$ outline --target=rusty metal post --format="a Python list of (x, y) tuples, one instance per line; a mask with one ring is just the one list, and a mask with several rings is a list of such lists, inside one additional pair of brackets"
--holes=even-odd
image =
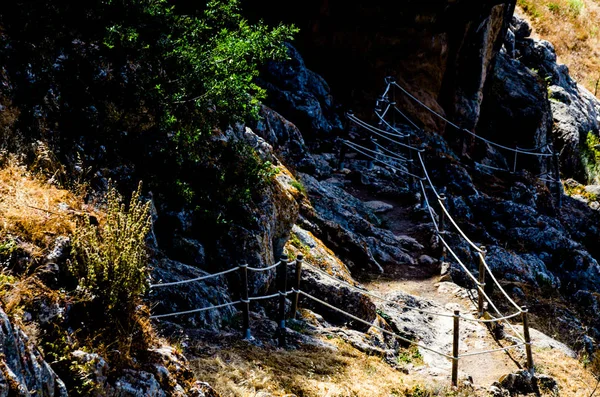
[(454, 322), (453, 331), (453, 341), (452, 364), (452, 385), (457, 387), (458, 383), (458, 377), (459, 343), (459, 311), (455, 309), (453, 318)]
[(250, 304), (248, 288), (248, 264), (243, 264), (239, 266), (241, 273), (242, 288), (241, 291), (242, 312), (243, 318), (243, 327), (244, 339), (248, 340), (252, 339), (250, 327), (249, 322), (249, 304)]
[(481, 290), (478, 290), (478, 311), (479, 317), (482, 317), (484, 313), (484, 297), (482, 292), (484, 289), (486, 284), (485, 281), (486, 275), (485, 262), (485, 256), (487, 255), (487, 251), (485, 246), (480, 246), (480, 248), (483, 252), (480, 253), (479, 264), (479, 275), (478, 284)]
[(523, 330), (525, 342), (526, 343), (525, 347), (526, 351), (527, 367), (528, 370), (533, 376), (534, 372), (534, 366), (531, 347), (531, 341), (529, 329), (528, 318), (528, 310), (524, 305), (522, 308), (522, 314)]
[(292, 319), (296, 319), (297, 312), (298, 308), (299, 298), (299, 293), (301, 281), (301, 277), (303, 258), (303, 254), (298, 254), (296, 261), (295, 276), (296, 280), (295, 287), (295, 291), (292, 297), (292, 311), (291, 315)]
[(288, 259), (287, 255), (283, 254), (281, 258), (281, 262), (278, 268), (278, 281), (279, 303), (279, 313), (278, 336), (278, 345), (281, 347), (285, 347), (286, 343), (286, 334), (285, 311), (286, 301), (287, 275)]

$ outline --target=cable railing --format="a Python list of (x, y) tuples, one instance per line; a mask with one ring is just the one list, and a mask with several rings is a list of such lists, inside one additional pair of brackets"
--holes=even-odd
[[(249, 303), (279, 298), (278, 338), (280, 345), (285, 346), (286, 324), (286, 297), (292, 296), (291, 318), (295, 318), (301, 296), (353, 320), (378, 330), (382, 333), (446, 358), (452, 360), (452, 383), (457, 384), (458, 359), (524, 347), (527, 354), (527, 366), (532, 372), (533, 364), (527, 314), (527, 309), (519, 306), (508, 294), (494, 275), (485, 258), (486, 250), (476, 245), (464, 232), (451, 215), (445, 204), (445, 197), (438, 192), (430, 177), (423, 155), (425, 147), (416, 147), (397, 140), (412, 136), (402, 132), (385, 120), (391, 107), (397, 112), (413, 127), (419, 130), (418, 126), (405, 114), (395, 106), (395, 102), (390, 102), (382, 113), (375, 112), (382, 126), (388, 127), (387, 131), (370, 124), (349, 113), (346, 118), (361, 128), (411, 152), (416, 150), (422, 176), (408, 171), (404, 164), (413, 161), (378, 143), (375, 150), (348, 140), (341, 139), (342, 144), (370, 159), (401, 174), (415, 178), (421, 190), (424, 203), (434, 226), (436, 234), (444, 248), (475, 284), (479, 299), (479, 317), (483, 316), (483, 301), (486, 301), (497, 317), (491, 318), (473, 318), (462, 315), (457, 311), (452, 314), (423, 309), (400, 303), (331, 275), (316, 266), (309, 264), (305, 265), (323, 276), (334, 280), (341, 285), (355, 292), (404, 310), (416, 312), (420, 314), (454, 319), (454, 338), (452, 355), (431, 348), (425, 344), (407, 338), (337, 307), (300, 289), (302, 276), (303, 256), (299, 254), (296, 260), (290, 262), (285, 255), (278, 263), (264, 267), (251, 267), (247, 265), (241, 265), (216, 273), (179, 281), (151, 284), (151, 288), (173, 287), (194, 282), (204, 281), (238, 271), (240, 272), (242, 284), (239, 300), (195, 309), (152, 315), (153, 320), (175, 316), (188, 315), (240, 305), (243, 313), (243, 327), (246, 338), (251, 338), (250, 328)], [(459, 320), (483, 324), (498, 323), (506, 324), (512, 330), (519, 342), (499, 348), (459, 354)], [(479, 280), (459, 257), (444, 237), (443, 225), (446, 217), (464, 241), (475, 251), (480, 263)], [(256, 273), (269, 271), (277, 268), (277, 293), (249, 297), (248, 278), (248, 271)], [(386, 79), (387, 85), (384, 94), (378, 102), (384, 100), (392, 85), (398, 88), (422, 106), (454, 127), (469, 133), (493, 145), (519, 153), (546, 157), (554, 154), (539, 152), (545, 149), (549, 149), (548, 145), (530, 149), (517, 148), (516, 150), (487, 140), (461, 128), (427, 106), (393, 81)], [(517, 312), (504, 315), (485, 291), (485, 274), (489, 274), (494, 284), (511, 305), (516, 308)], [(287, 267), (296, 265), (296, 279), (295, 288), (287, 289)], [(442, 211), (438, 222), (428, 197), (427, 189), (432, 192)], [(509, 321), (521, 315), (523, 326), (522, 336)]]
[[(475, 284), (477, 288), (479, 299), (479, 314), (483, 314), (483, 300), (487, 301), (491, 309), (499, 316), (492, 319), (474, 319), (480, 322), (486, 323), (501, 322), (505, 323), (522, 343), (518, 346), (526, 346), (528, 355), (528, 365), (530, 361), (530, 343), (528, 335), (522, 336), (508, 320), (519, 316), (524, 317), (527, 313), (526, 309), (520, 307), (507, 293), (493, 274), (485, 259), (485, 250), (474, 243), (458, 225), (444, 204), (445, 200), (438, 192), (431, 179), (422, 155), (422, 150), (417, 150), (417, 154), (423, 175), (423, 177), (417, 176), (421, 188), (424, 201), (436, 230), (437, 235), (445, 249), (450, 253), (462, 269)], [(425, 181), (437, 200), (442, 211), (442, 215), (448, 219), (456, 231), (468, 245), (476, 251), (480, 262), (480, 279), (478, 280), (449, 245), (440, 229), (428, 199), (425, 185)], [(489, 274), (493, 282), (510, 304), (516, 308), (517, 312), (505, 315), (501, 312), (484, 290), (485, 284), (481, 274)], [(491, 144), (515, 152), (515, 158), (514, 172), (516, 170), (516, 157), (518, 153), (545, 157), (552, 156), (554, 153), (543, 153), (539, 150), (549, 149), (548, 145), (543, 145), (537, 148), (525, 149), (517, 147), (513, 149), (485, 139), (465, 130), (475, 136)], [(393, 82), (388, 82), (385, 93), (378, 101), (378, 108), (381, 101), (385, 101), (385, 96), (389, 91), (391, 83), (397, 86), (407, 95), (434, 114), (458, 129), (464, 130), (431, 109), (401, 87)], [(385, 124), (388, 128), (392, 127), (383, 117), (392, 104), (397, 111), (410, 125), (420, 131), (420, 129), (408, 116), (395, 107), (395, 103), (390, 104), (388, 100), (388, 105), (383, 115), (379, 114), (380, 109), (376, 109), (375, 114), (380, 119), (380, 123)], [(399, 306), (397, 303), (371, 293), (365, 292), (355, 287), (349, 287), (371, 297)], [(428, 314), (449, 317), (466, 320), (473, 320), (463, 316), (429, 312)], [(371, 133), (375, 133), (374, 129), (365, 127), (366, 122), (358, 123)], [(468, 355), (483, 354), (487, 352), (476, 352)], [(494, 349), (494, 351), (506, 350), (509, 348)], [(412, 310), (404, 306), (404, 309)]]
[[(553, 153), (545, 153), (538, 151), (549, 146), (547, 143), (536, 148), (520, 148), (518, 147), (512, 148), (487, 139), (480, 136), (467, 129), (461, 127), (451, 121), (439, 113), (432, 109), (413, 95), (410, 92), (393, 80), (388, 79), (388, 83), (393, 85), (414, 101), (434, 115), (448, 124), (457, 130), (462, 131), (471, 135), (476, 138), (489, 144), (512, 152), (529, 155), (532, 155), (540, 157), (548, 157), (553, 155)], [(386, 93), (390, 89), (386, 88)]]
[[(519, 338), (522, 342), (494, 349), (458, 354), (458, 320), (482, 323), (505, 321), (523, 313), (518, 313), (498, 318), (488, 319), (481, 319), (471, 318), (460, 315), (457, 310), (453, 314), (441, 313), (402, 304), (332, 276), (318, 267), (304, 262), (302, 253), (298, 255), (295, 261), (288, 261), (285, 254), (279, 262), (263, 268), (259, 267), (250, 267), (246, 264), (237, 266), (224, 272), (217, 273), (182, 281), (193, 282), (199, 282), (218, 277), (236, 270), (241, 271), (242, 281), (241, 298), (235, 301), (194, 309), (154, 315), (150, 317), (157, 320), (176, 316), (189, 315), (241, 305), (243, 316), (243, 327), (246, 339), (252, 338), (250, 328), (249, 303), (279, 298), (279, 305), (278, 338), (280, 346), (286, 346), (286, 321), (288, 317), (286, 311), (286, 297), (292, 296), (292, 304), (289, 317), (295, 318), (299, 307), (299, 301), (300, 295), (322, 306), (339, 313), (352, 320), (378, 330), (388, 336), (451, 360), (453, 374), (452, 379), (455, 384), (455, 374), (459, 360), (471, 356), (504, 351), (525, 346), (529, 351), (531, 344), (526, 326), (526, 316), (523, 316), (526, 339)], [(423, 315), (428, 315), (455, 319), (453, 331), (455, 335), (452, 354), (445, 353), (416, 340), (412, 340), (346, 311), (301, 289), (302, 271), (303, 264), (323, 276), (334, 280), (341, 285), (361, 294), (385, 302), (403, 310), (411, 310)], [(278, 291), (272, 294), (248, 297), (248, 281), (247, 274), (248, 270), (258, 273), (274, 269), (277, 268)], [(295, 287), (287, 289), (288, 266), (295, 266)], [(181, 285), (172, 283), (161, 283), (152, 286)], [(424, 190), (423, 179), (419, 181)], [(432, 217), (437, 230), (438, 225)]]

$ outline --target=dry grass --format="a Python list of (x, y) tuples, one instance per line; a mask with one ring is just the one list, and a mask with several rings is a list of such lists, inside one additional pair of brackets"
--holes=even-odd
[(558, 57), (558, 61), (567, 65), (573, 78), (593, 93), (600, 98), (600, 0), (518, 0), (519, 12), (526, 15), (534, 27), (534, 35), (549, 41), (555, 46)]
[[(191, 361), (192, 368), (197, 378), (210, 383), (223, 397), (242, 396), (253, 396), (262, 391), (271, 393), (277, 396), (292, 394), (301, 397), (345, 396), (368, 397), (377, 397), (402, 396), (410, 393), (417, 383), (416, 379), (392, 368), (379, 357), (368, 356), (340, 340), (336, 339), (329, 341), (337, 349), (307, 347), (297, 350), (287, 350), (258, 347), (242, 342), (223, 348), (206, 349), (206, 345), (202, 347), (202, 356)], [(436, 395), (444, 388), (437, 387)]]
[(542, 349), (534, 347), (533, 353), (535, 365), (538, 373), (546, 374), (552, 376), (558, 383), (560, 391), (560, 395), (566, 397), (587, 397), (591, 396), (597, 383), (596, 379), (584, 363), (576, 359), (569, 357), (562, 352), (556, 349)]
[(10, 160), (8, 165), (0, 171), (0, 242), (15, 237), (29, 246), (29, 251), (35, 256), (42, 255), (49, 247), (54, 237), (61, 235), (71, 235), (75, 227), (76, 215), (82, 208), (82, 200), (66, 190), (59, 189), (35, 177), (23, 167), (17, 165)]

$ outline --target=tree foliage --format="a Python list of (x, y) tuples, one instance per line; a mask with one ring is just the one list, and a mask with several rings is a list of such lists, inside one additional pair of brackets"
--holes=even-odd
[(251, 24), (242, 16), (238, 0), (211, 0), (196, 10), (186, 13), (165, 0), (95, 0), (83, 2), (73, 0), (51, 1), (16, 0), (0, 10), (0, 59), (4, 60), (2, 75), (13, 99), (13, 105), (22, 110), (15, 126), (20, 130), (66, 144), (75, 142), (90, 146), (100, 156), (107, 156), (107, 148), (125, 157), (130, 157), (128, 143), (146, 151), (161, 150), (169, 150), (183, 159), (201, 155), (202, 139), (213, 127), (256, 116), (258, 100), (264, 97), (264, 91), (253, 82), (261, 62), (286, 56), (282, 42), (291, 38), (295, 28), (281, 25), (271, 29), (262, 23)]

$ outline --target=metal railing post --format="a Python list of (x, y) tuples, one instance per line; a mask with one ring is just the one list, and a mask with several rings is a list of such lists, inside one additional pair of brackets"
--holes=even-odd
[(452, 364), (452, 386), (458, 386), (458, 371), (459, 349), (459, 320), (460, 320), (459, 316), (460, 314), (458, 310), (455, 310), (453, 318), (453, 341)]
[[(441, 208), (440, 207), (440, 211), (439, 228), (440, 232), (443, 232), (445, 228), (445, 211)], [(439, 199), (440, 206), (445, 208), (446, 198), (445, 194), (444, 193), (440, 193), (440, 201)]]
[(553, 153), (553, 158), (555, 178), (555, 187), (556, 193), (557, 207), (560, 208), (562, 207), (562, 189), (560, 175), (560, 166), (558, 153), (555, 150)]
[(242, 307), (243, 323), (243, 327), (244, 339), (249, 340), (252, 338), (251, 333), (249, 322), (249, 307), (250, 299), (249, 301), (248, 282), (248, 264), (243, 264), (239, 266), (241, 274), (242, 285), (241, 296)]
[(523, 328), (525, 343), (527, 366), (528, 371), (533, 375), (534, 373), (534, 366), (531, 347), (531, 341), (529, 329), (528, 316), (528, 310), (524, 305), (522, 308), (522, 316)]
[(281, 258), (281, 262), (278, 269), (278, 280), (279, 302), (279, 313), (278, 336), (278, 343), (280, 347), (285, 347), (286, 343), (286, 330), (285, 317), (286, 295), (287, 273), (288, 257), (284, 254)]
[(513, 173), (516, 173), (517, 163), (517, 159), (518, 151), (517, 153), (518, 148), (519, 147), (515, 145), (514, 158)]
[(485, 288), (486, 283), (485, 282), (486, 275), (485, 262), (485, 258), (487, 251), (485, 246), (480, 246), (481, 251), (479, 259), (479, 277), (478, 282), (480, 290), (478, 288), (478, 311), (479, 317), (482, 317), (484, 313), (484, 297), (482, 292)]
[(298, 254), (296, 260), (295, 277), (296, 281), (295, 286), (295, 291), (292, 297), (292, 311), (291, 315), (292, 319), (296, 319), (297, 312), (298, 308), (299, 298), (299, 293), (301, 280), (301, 276), (303, 259), (303, 254)]

